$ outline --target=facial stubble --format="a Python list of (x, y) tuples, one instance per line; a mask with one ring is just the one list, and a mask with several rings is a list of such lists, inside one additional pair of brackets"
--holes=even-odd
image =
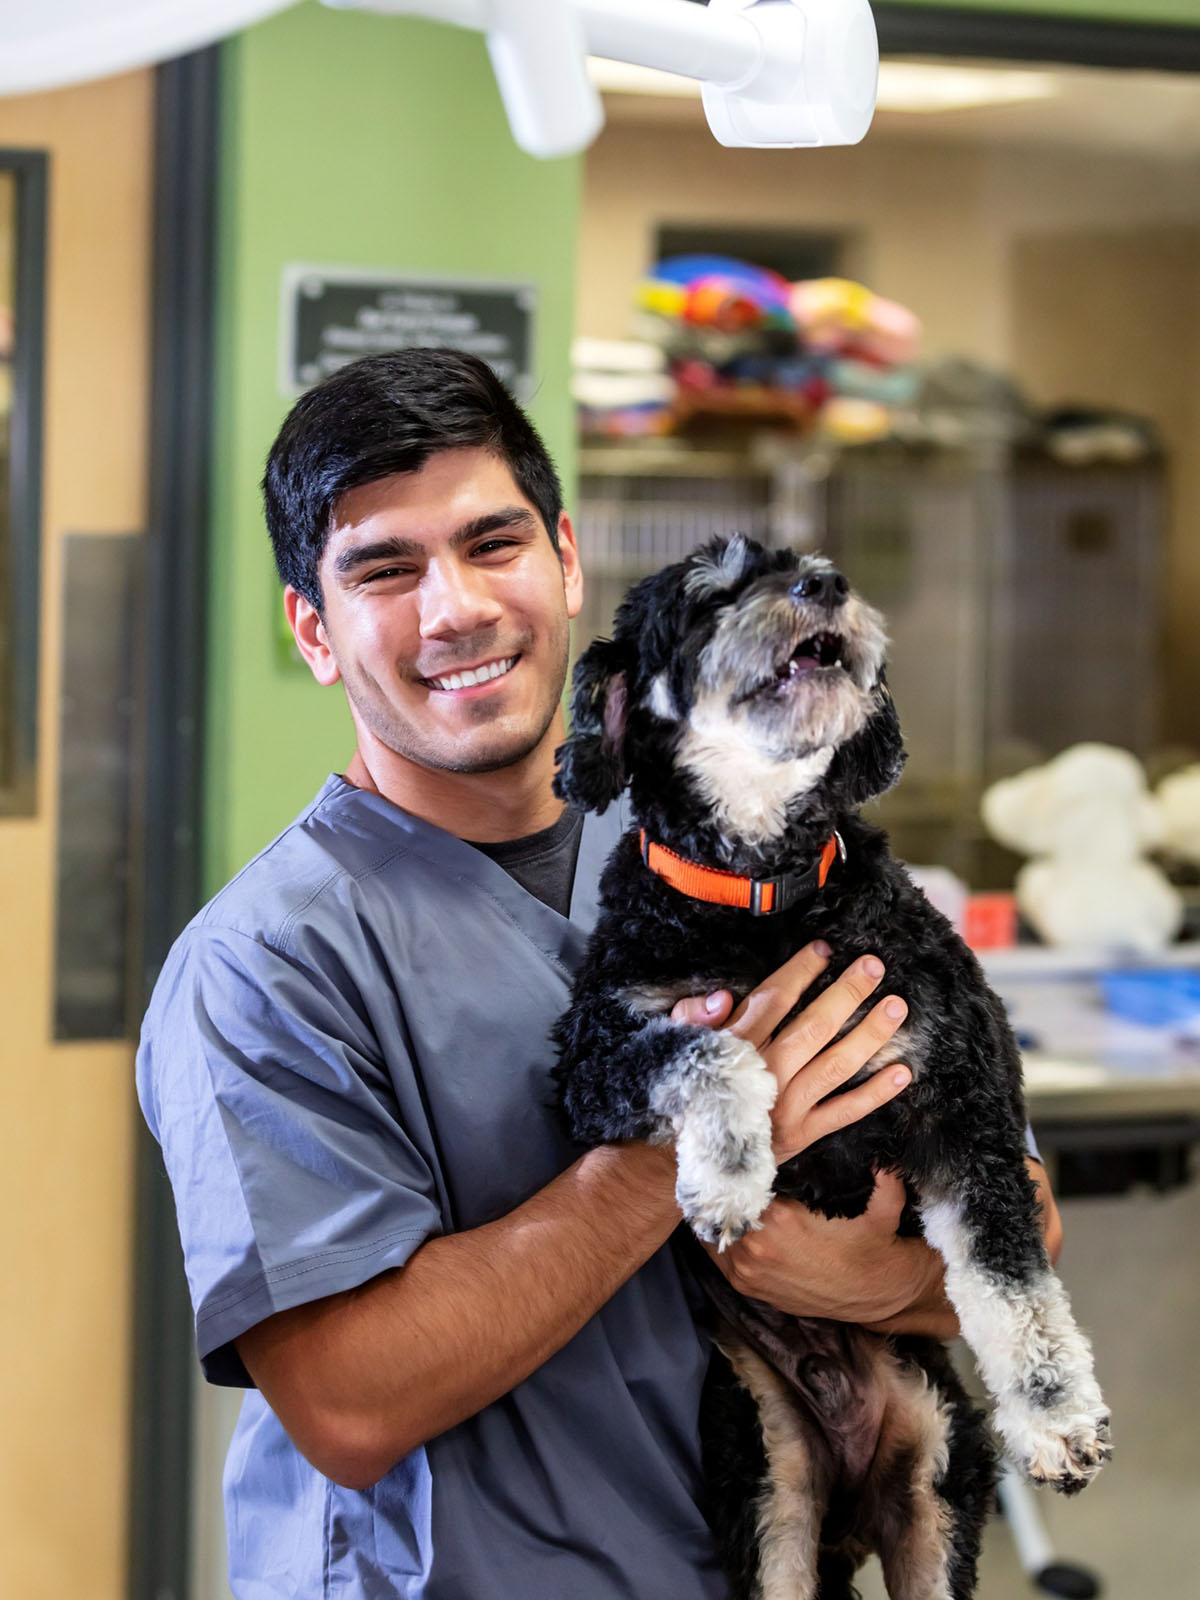
[[(544, 704), (535, 708), (533, 725), (498, 734), (496, 741), (460, 755), (444, 748), (441, 742), (421, 738), (421, 720), (402, 718), (374, 675), (338, 660), (342, 681), (355, 718), (377, 741), (403, 759), (430, 770), (464, 775), (493, 773), (522, 763), (540, 747), (556, 717), (566, 679), (569, 648), (568, 626), (565, 616), (547, 649), (554, 659), (545, 684), (550, 691)], [(480, 727), (505, 716), (488, 696), (463, 703), (469, 717)], [(448, 691), (423, 690), (429, 697)]]

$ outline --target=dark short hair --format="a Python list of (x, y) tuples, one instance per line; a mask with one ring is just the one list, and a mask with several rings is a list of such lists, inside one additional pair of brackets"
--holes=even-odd
[(521, 494), (536, 507), (557, 550), (562, 494), (559, 476), (533, 424), (492, 369), (479, 358), (450, 348), (413, 348), (370, 356), (345, 365), (302, 395), (289, 412), (270, 451), (263, 483), (266, 518), (279, 576), (320, 610), (323, 605), (318, 571), (337, 500), (348, 491), (394, 474), (419, 470), (430, 456), (443, 450), (481, 446), (506, 463)]

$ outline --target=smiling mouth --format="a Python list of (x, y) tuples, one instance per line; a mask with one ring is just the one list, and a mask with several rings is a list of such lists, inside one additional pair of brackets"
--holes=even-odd
[(475, 668), (442, 676), (424, 678), (420, 680), (425, 687), (444, 692), (469, 688), (494, 681), (507, 675), (517, 663), (519, 655), (492, 661)]

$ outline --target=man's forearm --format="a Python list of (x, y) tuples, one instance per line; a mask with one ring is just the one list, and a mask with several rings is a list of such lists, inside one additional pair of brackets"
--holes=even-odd
[(559, 1350), (669, 1236), (679, 1219), (673, 1196), (674, 1162), (671, 1151), (639, 1145), (593, 1150), (510, 1215), (472, 1231), (430, 1240), (403, 1266), (357, 1289), (274, 1315), (237, 1340), (246, 1367), (300, 1450), (326, 1475), (353, 1488), (373, 1483), (403, 1455), (506, 1393)]

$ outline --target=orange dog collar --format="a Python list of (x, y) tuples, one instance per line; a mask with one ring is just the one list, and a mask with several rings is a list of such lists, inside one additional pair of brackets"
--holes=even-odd
[(678, 891), (706, 902), (749, 910), (754, 915), (766, 915), (782, 911), (819, 891), (824, 886), (835, 858), (845, 861), (846, 849), (840, 834), (835, 831), (825, 843), (818, 861), (806, 869), (763, 879), (753, 879), (691, 862), (649, 839), (644, 829), (639, 833), (642, 858), (649, 869)]

